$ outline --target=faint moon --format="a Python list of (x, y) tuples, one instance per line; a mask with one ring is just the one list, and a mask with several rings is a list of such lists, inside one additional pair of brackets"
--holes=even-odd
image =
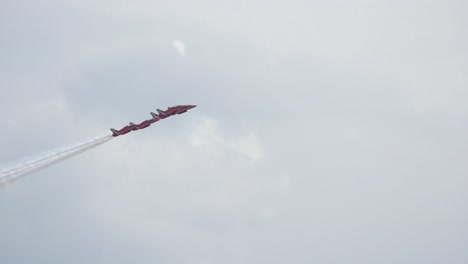
[(173, 44), (181, 56), (185, 56), (186, 54), (185, 50), (185, 46), (184, 42), (183, 42), (179, 40), (175, 40), (174, 39)]

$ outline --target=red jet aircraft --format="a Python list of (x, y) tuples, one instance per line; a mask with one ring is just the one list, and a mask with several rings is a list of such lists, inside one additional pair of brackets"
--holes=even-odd
[(181, 105), (183, 106), (179, 106), (179, 111), (178, 109), (177, 114), (181, 114), (186, 112), (191, 109), (196, 107), (196, 105)]
[(129, 133), (129, 132), (145, 128), (158, 121), (173, 115), (180, 114), (187, 112), (188, 110), (193, 108), (197, 106), (195, 105), (180, 105), (178, 106), (170, 107), (165, 111), (158, 109), (157, 110), (159, 114), (159, 115), (152, 112), (151, 113), (151, 114), (153, 118), (151, 119), (145, 120), (139, 124), (135, 124), (130, 122), (130, 124), (118, 130), (112, 128), (110, 129), (112, 132), (112, 136), (115, 137)]
[(163, 111), (159, 109), (157, 109), (157, 111), (159, 114), (160, 119), (163, 119), (168, 117), (172, 115), (185, 113), (186, 112), (190, 109), (191, 109), (197, 106), (195, 105), (180, 105), (178, 106), (170, 107), (165, 111)]
[(158, 115), (160, 119), (164, 119), (172, 115), (175, 115), (178, 109), (178, 106), (174, 107), (167, 107), (169, 108), (165, 111), (158, 109), (157, 108)]
[(146, 120), (140, 123), (141, 124), (136, 124), (132, 130), (137, 130), (142, 129), (148, 127), (153, 123), (154, 123), (153, 120)]
[(152, 112), (150, 114), (152, 115), (153, 119), (152, 118), (153, 123), (154, 123), (160, 120), (160, 117), (156, 114)]
[(135, 124), (131, 123), (130, 124), (130, 125), (124, 127), (119, 130), (117, 130), (112, 128), (110, 129), (112, 132), (114, 137), (115, 137), (129, 133), (135, 126)]

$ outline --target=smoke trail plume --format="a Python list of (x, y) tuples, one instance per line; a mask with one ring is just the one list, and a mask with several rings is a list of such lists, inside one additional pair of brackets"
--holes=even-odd
[(51, 165), (71, 157), (102, 144), (112, 139), (112, 135), (105, 135), (85, 140), (75, 144), (49, 151), (32, 158), (21, 161), (10, 167), (0, 170), (0, 187), (10, 184), (19, 179), (25, 176), (47, 167)]

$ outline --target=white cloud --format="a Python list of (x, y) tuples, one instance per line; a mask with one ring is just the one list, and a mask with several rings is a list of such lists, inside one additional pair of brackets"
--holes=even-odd
[(263, 158), (264, 156), (264, 152), (262, 147), (257, 137), (252, 133), (233, 142), (229, 143), (229, 147), (238, 152), (242, 154), (252, 161), (257, 161)]
[(245, 158), (253, 162), (261, 160), (264, 156), (264, 150), (260, 142), (255, 133), (251, 132), (246, 135), (234, 136), (228, 137), (222, 130), (216, 120), (208, 118), (203, 118), (197, 121), (190, 139), (190, 144), (203, 152), (208, 153), (218, 153), (218, 157), (223, 152), (234, 152), (237, 156)]

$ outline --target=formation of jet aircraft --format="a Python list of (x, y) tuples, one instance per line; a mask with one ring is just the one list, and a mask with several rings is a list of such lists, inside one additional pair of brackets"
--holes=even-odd
[(152, 119), (145, 120), (138, 124), (135, 124), (131, 122), (126, 126), (118, 130), (111, 128), (113, 134), (111, 135), (115, 137), (126, 134), (132, 131), (143, 129), (160, 120), (175, 115), (184, 113), (193, 108), (197, 105), (179, 105), (172, 107), (168, 107), (168, 109), (164, 111), (159, 109), (155, 110), (159, 113), (158, 114), (151, 112)]

